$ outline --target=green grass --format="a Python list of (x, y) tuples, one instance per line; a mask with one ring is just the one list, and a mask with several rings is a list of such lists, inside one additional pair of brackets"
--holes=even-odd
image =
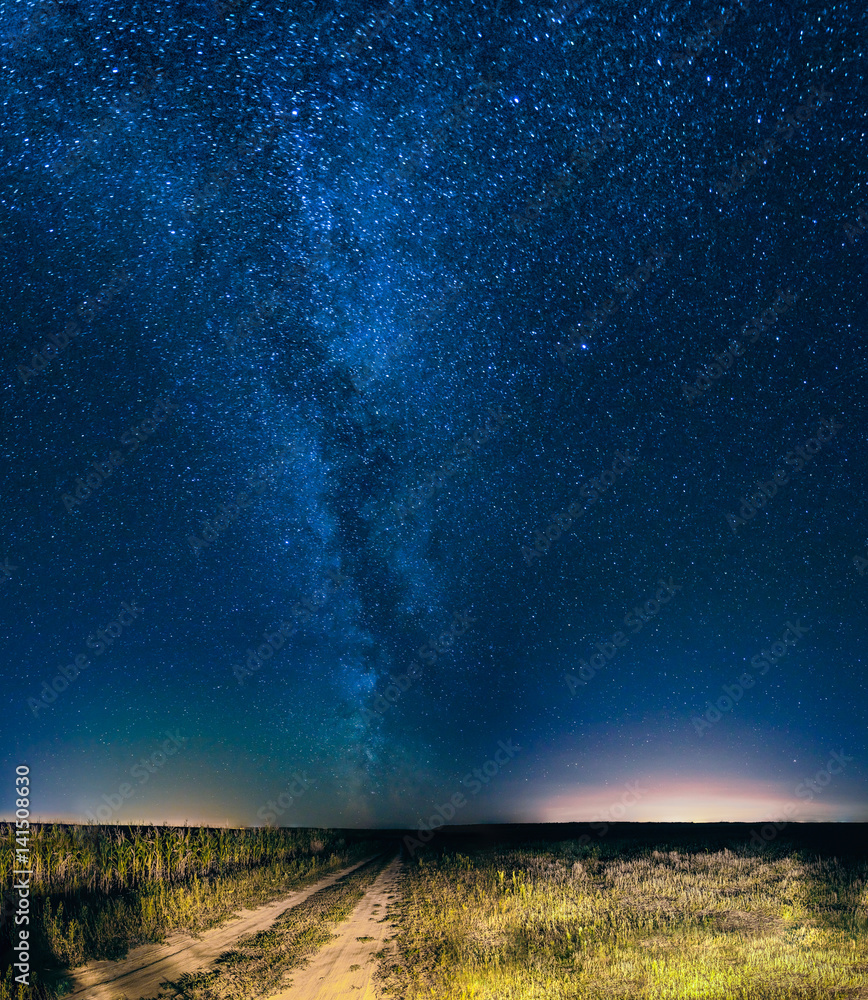
[(868, 864), (806, 856), (781, 844), (759, 856), (750, 850), (656, 851), (615, 843), (582, 848), (571, 842), (524, 850), (484, 850), (471, 856), (424, 854), (409, 864), (403, 895), (391, 912), (398, 922), (398, 956), (384, 957), (379, 975), (387, 991), (406, 1000), (613, 1000), (827, 1000), (868, 996)]

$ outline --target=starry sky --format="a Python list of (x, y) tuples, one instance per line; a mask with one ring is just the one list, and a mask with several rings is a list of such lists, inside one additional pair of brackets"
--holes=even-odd
[(1, 0), (2, 136), (0, 291), (6, 322), (0, 366), (4, 499), (0, 511), (3, 761), (30, 766), (35, 819), (411, 827), (459, 795), (454, 822), (601, 820), (868, 820), (866, 397), (868, 203), (865, 5), (793, 2), (455, 3), (71, 2)]

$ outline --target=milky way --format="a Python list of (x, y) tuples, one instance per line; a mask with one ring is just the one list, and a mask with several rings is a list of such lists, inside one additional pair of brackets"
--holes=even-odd
[[(32, 766), (34, 815), (79, 820), (94, 812), (171, 731), (185, 743), (111, 818), (256, 823), (261, 805), (304, 773), (305, 789), (283, 822), (330, 825), (414, 823), (509, 739), (522, 748), (473, 800), (463, 819), (583, 819), (621, 800), (626, 781), (645, 783), (640, 818), (694, 818), (763, 817), (837, 752), (853, 759), (799, 818), (867, 819), (865, 655), (865, 343), (868, 334), (865, 13), (857, 3), (533, 5), (508, 3), (305, 6), (253, 3), (6, 3), (0, 13), (3, 70), (2, 289), (8, 329), (2, 360), (5, 489), (0, 532), (5, 659), (4, 758)], [(720, 817), (697, 789), (722, 789)], [(792, 623), (804, 631), (796, 644), (780, 640)]]

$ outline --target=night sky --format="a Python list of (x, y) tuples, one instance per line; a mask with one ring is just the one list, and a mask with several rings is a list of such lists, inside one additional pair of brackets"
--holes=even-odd
[[(868, 820), (866, 377), (868, 370), (868, 120), (865, 4), (758, 3), (383, 3), (1, 2), (2, 134), (0, 289), (6, 321), (2, 355), (2, 754), (7, 774), (30, 765), (34, 819), (410, 827), (462, 793), (453, 822), (604, 820)], [(0, 806), (12, 815), (11, 777)]]

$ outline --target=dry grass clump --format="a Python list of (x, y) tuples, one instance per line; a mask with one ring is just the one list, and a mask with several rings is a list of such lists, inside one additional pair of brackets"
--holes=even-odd
[(757, 855), (748, 851), (668, 850), (621, 852), (611, 843), (606, 858), (567, 842), (517, 851), (482, 850), (472, 856), (427, 853), (408, 866), (405, 895), (397, 909), (399, 961), (380, 971), (387, 989), (406, 1000), (604, 1000), (816, 1000), (868, 998), (868, 918), (865, 914), (867, 865), (807, 857), (781, 848)]

